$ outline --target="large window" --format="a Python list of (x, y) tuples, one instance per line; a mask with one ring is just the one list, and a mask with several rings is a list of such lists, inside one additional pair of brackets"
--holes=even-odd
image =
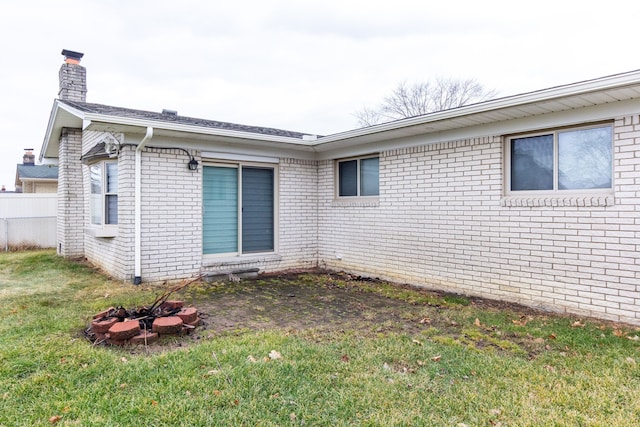
[(91, 224), (100, 226), (105, 225), (113, 225), (118, 224), (118, 166), (116, 162), (99, 162), (90, 166), (90, 182), (91, 186), (90, 207)]
[(222, 164), (203, 167), (203, 254), (229, 254), (271, 252), (275, 250), (275, 189), (276, 171), (275, 167), (238, 164)]
[(367, 157), (337, 161), (337, 180), (338, 184), (337, 193), (338, 197), (354, 197), (379, 196), (379, 157)]
[(612, 188), (612, 128), (609, 124), (589, 127), (577, 128), (509, 138), (507, 148), (507, 157), (509, 169), (508, 192), (553, 192), (589, 190), (604, 190)]

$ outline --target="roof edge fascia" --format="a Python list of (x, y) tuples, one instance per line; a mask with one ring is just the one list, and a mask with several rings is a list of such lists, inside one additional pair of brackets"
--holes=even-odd
[(306, 147), (312, 146), (311, 141), (307, 141), (297, 138), (238, 131), (227, 130), (223, 129), (159, 121), (100, 114), (87, 112), (83, 117), (85, 122), (84, 129), (88, 128), (95, 123), (100, 123), (138, 127), (145, 129), (149, 127), (156, 129), (178, 132), (243, 139), (283, 143)]
[(43, 182), (58, 182), (58, 179), (56, 178), (25, 178), (19, 177), (20, 181), (25, 182), (36, 182), (34, 181)]
[(47, 149), (53, 133), (58, 116), (58, 112), (60, 109), (64, 110), (77, 117), (82, 120), (84, 113), (62, 102), (58, 99), (54, 99), (47, 127), (45, 131), (45, 136), (41, 148), (39, 156), (39, 162), (42, 163)]
[(53, 129), (53, 124), (57, 115), (57, 99), (54, 100), (47, 125), (39, 156), (39, 162), (42, 162), (50, 140)]

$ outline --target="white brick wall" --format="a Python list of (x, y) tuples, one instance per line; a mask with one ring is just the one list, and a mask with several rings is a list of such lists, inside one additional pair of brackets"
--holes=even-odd
[[(201, 203), (200, 172), (189, 171), (186, 166), (188, 159), (184, 151), (175, 149), (147, 149), (142, 153), (141, 268), (143, 281), (169, 280), (187, 277), (199, 272), (201, 259)], [(85, 257), (117, 278), (130, 281), (134, 279), (134, 251), (135, 161), (135, 146), (123, 145), (118, 158), (118, 232), (116, 237), (103, 238), (84, 233)], [(88, 151), (106, 135), (101, 132), (84, 132), (83, 151)], [(84, 206), (89, 206), (89, 166), (83, 166), (84, 176)], [(88, 208), (81, 223), (86, 227), (90, 222)], [(115, 135), (120, 142), (124, 140), (123, 135)]]
[(498, 136), (387, 151), (380, 154), (380, 195), (378, 203), (348, 203), (334, 200), (334, 162), (325, 160), (319, 166), (319, 262), (328, 267), (451, 291), (512, 301), (534, 306), (610, 319), (640, 323), (640, 290), (637, 285), (640, 281), (640, 125), (638, 116), (616, 119), (614, 144), (615, 198), (577, 198), (573, 200), (532, 200), (504, 201), (502, 186), (503, 156), (502, 139)]
[(199, 272), (202, 258), (202, 236), (201, 169), (197, 171), (188, 171), (187, 164), (189, 159), (184, 151), (175, 149), (152, 149), (144, 149), (142, 161), (142, 223), (141, 268), (143, 281), (168, 280), (187, 277)]
[(60, 136), (59, 151), (58, 193), (57, 250), (58, 254), (70, 258), (82, 257), (84, 253), (82, 228), (77, 225), (82, 224), (84, 216), (83, 187), (77, 184), (82, 182), (82, 169), (80, 160), (82, 144), (82, 132), (78, 129), (63, 128)]
[(275, 269), (310, 268), (317, 266), (318, 230), (317, 210), (318, 196), (317, 162), (291, 159), (281, 159), (279, 167), (279, 251), (283, 259)]
[[(102, 238), (95, 237), (85, 232), (90, 223), (89, 205), (90, 201), (90, 179), (88, 166), (83, 166), (84, 210), (85, 216), (77, 225), (83, 233), (85, 257), (94, 264), (102, 268), (115, 278), (129, 280), (133, 279), (133, 216), (124, 214), (133, 211), (134, 146), (123, 146), (117, 159), (118, 163), (118, 208), (119, 212), (118, 219), (118, 232), (116, 237)], [(83, 135), (83, 153), (85, 153), (96, 145), (107, 134), (103, 132), (85, 131)], [(115, 137), (120, 141), (124, 140), (123, 135), (116, 133)]]

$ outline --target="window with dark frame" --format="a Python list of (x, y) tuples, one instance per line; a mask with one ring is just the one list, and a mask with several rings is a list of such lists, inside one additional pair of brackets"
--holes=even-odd
[(613, 138), (611, 125), (597, 125), (595, 126), (567, 129), (509, 138), (507, 150), (509, 169), (508, 192), (554, 192), (588, 190), (601, 190), (612, 189)]
[(337, 193), (338, 197), (358, 197), (379, 196), (379, 156), (374, 157), (365, 157), (353, 159), (342, 160), (337, 162), (337, 177), (338, 183)]

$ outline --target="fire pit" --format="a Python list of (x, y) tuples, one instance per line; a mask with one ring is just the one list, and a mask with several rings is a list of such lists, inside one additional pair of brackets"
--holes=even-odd
[(85, 332), (86, 337), (96, 344), (122, 345), (127, 344), (147, 344), (156, 341), (160, 336), (169, 335), (185, 335), (202, 323), (196, 307), (184, 307), (183, 301), (166, 301), (154, 308), (143, 307), (133, 310), (128, 310), (123, 307), (112, 307), (94, 316), (90, 326)]
[(162, 294), (148, 307), (142, 307), (132, 310), (128, 310), (123, 307), (112, 307), (95, 315), (90, 325), (85, 331), (85, 336), (95, 344), (123, 345), (128, 344), (148, 344), (154, 342), (162, 335), (180, 335), (187, 334), (202, 322), (196, 308), (190, 307), (184, 307), (184, 302), (179, 300), (168, 300), (168, 296), (201, 278), (198, 277)]

